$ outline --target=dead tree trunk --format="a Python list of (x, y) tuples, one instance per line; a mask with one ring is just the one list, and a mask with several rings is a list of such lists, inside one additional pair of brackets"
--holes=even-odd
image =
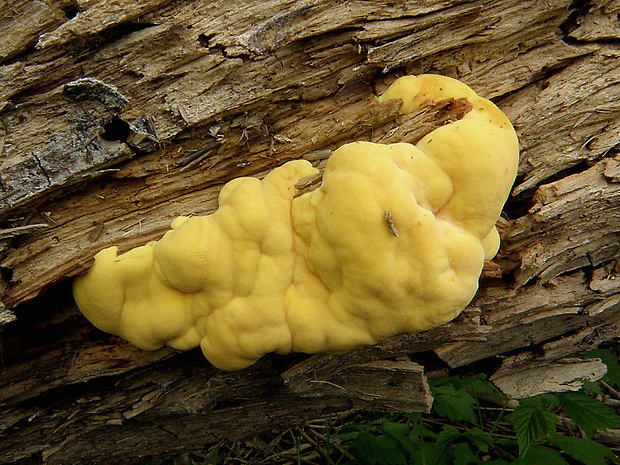
[[(431, 400), (423, 371), (467, 366), (482, 360), (498, 386), (515, 397), (546, 391), (578, 388), (580, 380), (601, 376), (602, 364), (574, 358), (574, 354), (620, 336), (620, 308), (620, 154), (620, 53), (619, 0), (574, 3), (568, 0), (428, 1), (342, 1), (296, 0), (204, 2), (144, 0), (34, 2), (10, 0), (0, 21), (0, 463), (117, 463), (199, 447), (223, 438), (236, 439), (350, 407), (395, 410), (429, 410)], [(403, 122), (394, 106), (377, 107), (372, 97), (399, 75), (432, 72), (457, 77), (497, 103), (515, 123), (522, 144), (520, 175), (500, 226), (504, 244), (498, 257), (486, 266), (478, 295), (457, 321), (421, 334), (396, 337), (381, 344), (336, 356), (267, 356), (248, 370), (223, 374), (209, 365), (199, 352), (142, 352), (91, 327), (72, 304), (67, 278), (84, 271), (97, 251), (113, 243), (125, 249), (159, 238), (177, 215), (213, 212), (221, 185), (232, 178), (247, 175), (259, 176), (288, 160), (303, 157), (320, 166), (332, 149), (350, 140), (412, 140), (446, 115), (434, 108)]]

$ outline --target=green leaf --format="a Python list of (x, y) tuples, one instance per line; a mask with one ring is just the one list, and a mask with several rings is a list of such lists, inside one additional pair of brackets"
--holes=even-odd
[(446, 417), (452, 421), (465, 421), (474, 424), (478, 424), (478, 420), (475, 413), (475, 407), (478, 405), (476, 399), (463, 389), (456, 390), (454, 386), (448, 385), (435, 387), (432, 391), (434, 396), (433, 409), (438, 415)]
[(504, 438), (500, 438), (495, 440), (495, 446), (509, 450), (514, 449), (518, 447), (518, 442), (516, 439)]
[(582, 386), (581, 390), (583, 393), (595, 395), (604, 395), (603, 391), (598, 382), (594, 382), (586, 380), (582, 381)]
[(380, 430), (385, 434), (389, 436), (398, 441), (403, 440), (408, 440), (408, 435), (410, 431), (410, 427), (408, 424), (393, 422), (387, 422), (381, 426)]
[(519, 406), (516, 410), (505, 418), (513, 425), (519, 446), (519, 455), (524, 457), (530, 448), (530, 446), (554, 433), (556, 428), (557, 419), (556, 415), (536, 407), (524, 406)]
[(348, 424), (337, 429), (337, 430), (333, 435), (338, 438), (344, 441), (349, 441), (358, 438), (360, 434), (364, 432), (368, 429), (364, 424), (364, 426), (360, 425)]
[(564, 413), (581, 427), (588, 437), (592, 437), (595, 431), (610, 428), (620, 427), (620, 419), (611, 408), (599, 401), (586, 395), (581, 392), (566, 392), (558, 395), (558, 400), (564, 409)]
[(442, 386), (452, 386), (456, 388), (460, 387), (461, 379), (457, 376), (453, 376), (449, 377), (447, 376), (445, 377), (436, 378), (428, 380), (428, 382), (430, 387), (433, 392), (435, 388)]
[(548, 447), (537, 445), (532, 445), (524, 456), (521, 456), (514, 461), (512, 465), (568, 465), (568, 463), (559, 452)]
[(620, 388), (620, 366), (618, 356), (610, 350), (606, 349), (597, 349), (593, 350), (590, 350), (583, 355), (588, 358), (600, 358), (607, 367), (607, 374), (602, 379), (609, 384), (617, 388)]
[(461, 437), (461, 433), (454, 427), (450, 425), (444, 425), (442, 430), (439, 434), (437, 438), (437, 443), (446, 447), (451, 445)]
[(497, 387), (487, 380), (487, 376), (484, 374), (477, 374), (477, 375), (462, 379), (459, 387), (466, 389), (471, 394), (475, 397), (483, 396), (486, 397), (490, 397), (502, 400), (506, 400), (507, 398)]
[(615, 459), (616, 457), (613, 451), (604, 445), (597, 443), (589, 439), (556, 435), (552, 438), (551, 442), (560, 448), (568, 455), (576, 460), (586, 465), (607, 465), (606, 458)]
[(400, 448), (408, 453), (415, 451), (416, 443), (417, 438), (413, 437), (413, 439), (410, 437), (411, 429), (408, 424), (393, 422), (387, 422), (380, 429), (380, 433), (386, 437), (393, 439)]
[(409, 452), (410, 456), (410, 460), (409, 463), (413, 465), (431, 465), (450, 464), (442, 456), (445, 450), (445, 449), (433, 442), (424, 441), (426, 442), (420, 442), (415, 449)]
[(479, 428), (473, 428), (466, 431), (463, 436), (468, 439), (470, 443), (476, 447), (479, 451), (484, 452), (488, 452), (490, 448), (495, 445), (492, 435), (483, 431)]
[(424, 425), (420, 423), (415, 425), (412, 429), (410, 434), (410, 438), (416, 437), (423, 439), (437, 439), (438, 434)]
[(558, 403), (557, 399), (555, 394), (541, 394), (528, 398), (524, 398), (519, 400), (519, 406), (524, 407), (532, 407), (541, 410), (552, 410), (557, 407)]
[(351, 445), (349, 450), (356, 458), (361, 463), (371, 465), (406, 465), (408, 460), (393, 439), (385, 436), (378, 437), (368, 433), (362, 433)]
[(404, 416), (410, 423), (417, 424), (421, 422), (423, 418), (423, 417), (422, 413), (418, 412), (412, 412), (408, 413), (405, 413)]
[(453, 451), (454, 453), (454, 465), (461, 465), (480, 464), (481, 462), (475, 453), (469, 448), (468, 444), (460, 443), (455, 446)]

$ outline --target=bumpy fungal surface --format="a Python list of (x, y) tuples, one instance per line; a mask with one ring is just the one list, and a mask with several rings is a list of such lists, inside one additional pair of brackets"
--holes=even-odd
[(500, 239), (494, 226), (515, 179), (518, 159), (518, 140), (509, 120), (496, 106), (456, 80), (436, 75), (407, 76), (396, 81), (378, 100), (402, 99), (402, 114), (443, 99), (466, 98), (473, 108), (460, 120), (435, 129), (415, 145), (404, 143), (385, 145), (358, 141), (338, 148), (329, 159), (319, 188), (296, 197), (295, 183), (318, 172), (308, 161), (296, 160), (275, 169), (262, 180), (241, 177), (226, 184), (219, 195), (219, 210), (206, 217), (177, 218), (162, 239), (118, 256), (116, 246), (100, 251), (88, 273), (74, 281), (73, 293), (80, 310), (99, 329), (118, 335), (142, 349), (152, 350), (167, 345), (184, 350), (200, 346), (207, 359), (218, 368), (231, 371), (248, 367), (268, 352), (340, 352), (376, 342), (400, 333), (417, 332), (451, 321), (470, 301), (476, 292), (484, 260), (496, 255)]

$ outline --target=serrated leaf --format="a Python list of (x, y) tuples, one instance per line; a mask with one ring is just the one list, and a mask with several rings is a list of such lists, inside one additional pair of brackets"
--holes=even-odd
[(459, 387), (461, 380), (458, 376), (453, 376), (449, 377), (447, 376), (445, 377), (436, 378), (428, 380), (428, 384), (432, 391), (436, 388), (443, 386), (451, 386), (455, 387), (455, 389)]
[(475, 413), (475, 408), (478, 402), (468, 392), (463, 389), (456, 390), (453, 385), (446, 385), (444, 386), (439, 386), (433, 389), (434, 402), (432, 408), (437, 414), (448, 418), (453, 421), (465, 421), (474, 424), (478, 424), (478, 420)]
[(599, 401), (586, 395), (581, 392), (570, 392), (558, 394), (558, 399), (563, 408), (565, 414), (582, 428), (588, 437), (592, 437), (595, 431), (610, 428), (620, 427), (620, 419), (611, 408)]
[(607, 367), (607, 374), (602, 379), (609, 384), (617, 388), (620, 388), (620, 366), (618, 356), (610, 350), (606, 349), (596, 349), (588, 351), (584, 355), (588, 358), (600, 358)]
[(415, 450), (416, 443), (410, 437), (411, 429), (408, 424), (393, 422), (388, 422), (383, 425), (380, 430), (381, 434), (394, 440), (402, 449), (408, 453), (410, 453)]
[(405, 418), (411, 423), (415, 423), (416, 424), (421, 422), (423, 418), (422, 413), (418, 412), (410, 412), (404, 414)]
[(553, 410), (558, 404), (555, 394), (540, 394), (532, 397), (524, 398), (519, 400), (519, 405), (523, 407), (532, 407), (536, 408), (540, 410)]
[(519, 406), (516, 410), (505, 418), (513, 425), (519, 446), (519, 456), (525, 456), (531, 446), (537, 442), (544, 439), (554, 433), (556, 429), (557, 417), (556, 415), (536, 407), (523, 406)]
[(532, 445), (524, 456), (521, 456), (514, 461), (512, 465), (568, 465), (568, 463), (559, 452), (548, 447), (537, 445)]
[(467, 438), (471, 444), (475, 446), (479, 451), (484, 452), (488, 452), (489, 449), (494, 446), (494, 440), (491, 434), (485, 432), (478, 428), (473, 428), (466, 431), (463, 436)]
[(411, 438), (415, 437), (425, 439), (423, 438), (430, 439), (436, 439), (439, 434), (421, 424), (416, 424), (412, 429), (410, 436)]
[(339, 428), (334, 432), (334, 436), (340, 439), (345, 441), (349, 441), (357, 438), (360, 434), (368, 429), (366, 426), (350, 424), (348, 424)]
[(466, 465), (477, 464), (481, 463), (480, 459), (477, 456), (469, 447), (468, 444), (461, 443), (454, 446), (453, 450), (454, 454), (454, 465)]
[(362, 433), (350, 447), (349, 451), (362, 463), (370, 465), (407, 465), (407, 459), (396, 443), (393, 439), (385, 436), (378, 437), (367, 433)]
[(604, 394), (598, 382), (594, 382), (585, 380), (582, 383), (581, 391), (587, 394), (600, 395), (602, 396)]
[(560, 448), (568, 455), (576, 460), (586, 465), (607, 465), (606, 457), (613, 460), (616, 457), (613, 451), (604, 445), (595, 442), (589, 439), (556, 435), (551, 442)]
[(437, 438), (437, 443), (446, 447), (452, 444), (456, 441), (461, 437), (461, 433), (454, 427), (450, 425), (444, 425), (443, 430), (439, 434)]
[(508, 399), (497, 387), (487, 380), (487, 376), (484, 374), (479, 374), (474, 376), (469, 377), (462, 380), (459, 387), (461, 387), (465, 389), (474, 396), (484, 396), (493, 397), (497, 399)]
[(410, 456), (410, 464), (421, 465), (439, 465), (447, 462), (441, 458), (445, 449), (435, 443), (426, 441), (427, 442), (420, 442), (416, 448), (409, 452)]
[(410, 431), (409, 425), (402, 423), (392, 422), (388, 422), (382, 425), (381, 430), (383, 433), (388, 435), (397, 440), (408, 440), (408, 435)]

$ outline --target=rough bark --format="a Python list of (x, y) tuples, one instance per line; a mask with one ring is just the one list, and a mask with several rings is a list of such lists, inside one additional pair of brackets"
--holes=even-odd
[[(394, 410), (429, 410), (431, 401), (424, 371), (472, 366), (477, 361), (500, 387), (517, 398), (548, 390), (578, 389), (581, 380), (601, 376), (601, 362), (578, 362), (574, 354), (620, 337), (620, 265), (620, 157), (618, 150), (620, 127), (620, 4), (618, 0), (593, 2), (547, 1), (265, 1), (195, 2), (144, 0), (31, 2), (10, 0), (0, 20), (0, 463), (117, 463), (199, 447), (225, 439), (237, 439), (351, 407)], [(498, 257), (486, 266), (478, 295), (464, 313), (452, 323), (421, 334), (401, 336), (342, 355), (266, 357), (250, 369), (235, 373), (219, 373), (196, 351), (181, 354), (169, 349), (145, 353), (92, 328), (72, 305), (67, 278), (84, 271), (97, 251), (113, 243), (124, 250), (160, 237), (175, 216), (213, 212), (221, 184), (237, 176), (260, 175), (288, 160), (303, 157), (320, 166), (338, 145), (353, 140), (412, 141), (460, 111), (458, 100), (402, 118), (394, 105), (378, 106), (372, 98), (398, 75), (434, 72), (460, 78), (482, 95), (494, 99), (516, 125), (522, 149), (518, 180), (499, 226), (504, 244)]]

